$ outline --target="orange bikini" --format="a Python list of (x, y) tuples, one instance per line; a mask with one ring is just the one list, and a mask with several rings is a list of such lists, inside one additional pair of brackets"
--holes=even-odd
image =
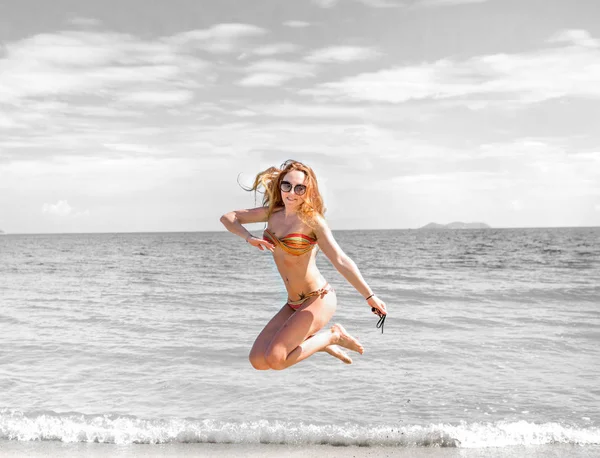
[(317, 245), (317, 240), (304, 234), (298, 233), (291, 233), (281, 238), (277, 238), (269, 229), (265, 229), (262, 238), (281, 248), (288, 253), (295, 256), (299, 256), (312, 250)]
[[(299, 256), (309, 252), (317, 245), (317, 240), (304, 234), (298, 233), (291, 233), (278, 239), (270, 230), (264, 229), (263, 239), (272, 243), (280, 248), (287, 253), (295, 256)], [(301, 294), (299, 300), (295, 301), (288, 298), (287, 304), (295, 311), (302, 306), (302, 304), (312, 297), (318, 296), (322, 297), (334, 289), (327, 283), (321, 288), (306, 294)]]

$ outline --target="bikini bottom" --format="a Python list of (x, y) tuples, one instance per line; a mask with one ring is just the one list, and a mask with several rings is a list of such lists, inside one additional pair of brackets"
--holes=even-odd
[(288, 298), (287, 304), (294, 310), (299, 309), (306, 301), (312, 297), (318, 296), (323, 297), (328, 293), (334, 289), (326, 282), (325, 286), (315, 291), (309, 293), (305, 295), (301, 295), (300, 299), (296, 301), (293, 301)]

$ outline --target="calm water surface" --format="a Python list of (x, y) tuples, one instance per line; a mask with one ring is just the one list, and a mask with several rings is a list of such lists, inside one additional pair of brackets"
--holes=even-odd
[(0, 237), (0, 439), (120, 442), (252, 442), (488, 446), (547, 443), (600, 444), (600, 228), (426, 231), (336, 231), (336, 240), (357, 264), (374, 291), (387, 303), (390, 312), (383, 335), (375, 327), (377, 320), (361, 298), (319, 252), (318, 265), (338, 293), (338, 310), (334, 318), (360, 339), (367, 351), (349, 367), (323, 353), (285, 371), (254, 371), (246, 358), (256, 335), (285, 302), (286, 294), (269, 253), (257, 251), (229, 233), (6, 235)]

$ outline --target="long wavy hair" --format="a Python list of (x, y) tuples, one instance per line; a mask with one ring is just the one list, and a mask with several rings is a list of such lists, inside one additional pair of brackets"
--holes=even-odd
[[(279, 167), (271, 167), (257, 174), (253, 184), (250, 188), (242, 187), (247, 191), (263, 192), (263, 207), (268, 207), (268, 219), (278, 209), (285, 206), (280, 189), (281, 183), (286, 174), (292, 171), (297, 170), (303, 172), (306, 178), (304, 183), (306, 187), (306, 191), (304, 195), (304, 200), (298, 209), (298, 215), (302, 222), (314, 229), (314, 220), (317, 215), (323, 216), (326, 210), (319, 190), (316, 176), (313, 170), (309, 167), (300, 162), (292, 160), (288, 160)], [(263, 187), (263, 191), (258, 189)]]

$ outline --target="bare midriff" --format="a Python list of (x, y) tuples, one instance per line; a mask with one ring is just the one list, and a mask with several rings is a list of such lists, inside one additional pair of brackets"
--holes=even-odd
[(274, 261), (283, 280), (290, 300), (298, 300), (301, 296), (317, 290), (323, 287), (327, 283), (316, 266), (316, 258), (317, 250), (314, 249), (303, 255), (297, 256), (291, 255), (285, 252), (280, 248), (276, 248), (273, 254)]

